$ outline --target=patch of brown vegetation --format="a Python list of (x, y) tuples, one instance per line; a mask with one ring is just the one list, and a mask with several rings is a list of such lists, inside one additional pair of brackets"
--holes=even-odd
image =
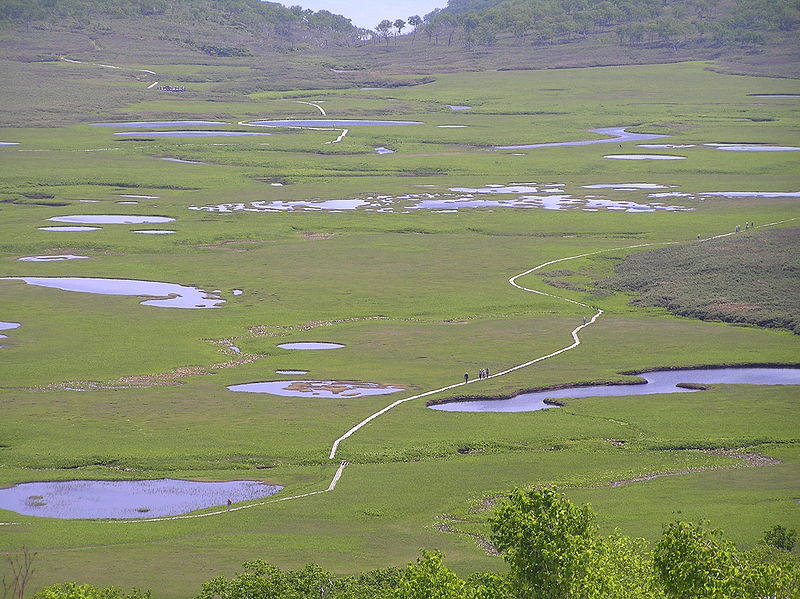
[(443, 515), (444, 522), (437, 525), (436, 528), (439, 532), (451, 534), (455, 534), (467, 536), (475, 540), (476, 544), (488, 555), (495, 556), (499, 555), (499, 552), (495, 546), (488, 540), (480, 534), (471, 532), (460, 531), (452, 527), (446, 522), (467, 522), (464, 520), (447, 515)]

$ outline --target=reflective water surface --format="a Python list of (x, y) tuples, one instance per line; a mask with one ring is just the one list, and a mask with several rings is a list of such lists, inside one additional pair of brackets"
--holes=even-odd
[(472, 401), (462, 401), (428, 406), (434, 409), (444, 411), (475, 412), (525, 412), (557, 407), (543, 402), (547, 399), (619, 396), (692, 392), (697, 390), (676, 387), (677, 383), (715, 384), (800, 385), (800, 368), (772, 368), (745, 367), (741, 368), (720, 368), (671, 370), (643, 373), (636, 375), (646, 380), (646, 384), (620, 385), (600, 385), (525, 393), (509, 399)]

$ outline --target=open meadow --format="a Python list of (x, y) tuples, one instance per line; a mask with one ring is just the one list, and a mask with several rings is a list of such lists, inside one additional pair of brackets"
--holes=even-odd
[[(133, 519), (60, 519), (0, 510), (0, 551), (14, 554), (25, 548), (38, 552), (32, 589), (68, 580), (149, 589), (163, 599), (192, 598), (205, 580), (260, 558), (284, 568), (315, 562), (339, 574), (406, 564), (426, 548), (443, 550), (448, 565), (461, 574), (507, 567), (475, 541), (488, 536), (488, 505), (512, 488), (555, 483), (574, 501), (595, 505), (602, 529), (655, 540), (670, 519), (709, 520), (746, 548), (771, 525), (800, 526), (798, 385), (720, 384), (692, 393), (568, 399), (552, 409), (514, 413), (433, 411), (427, 403), (460, 398), (501, 398), (540, 388), (637, 380), (633, 372), (681, 367), (733, 365), (800, 365), (800, 337), (788, 330), (686, 318), (656, 306), (633, 305), (632, 295), (607, 284), (626, 255), (684, 243), (725, 257), (730, 237), (762, 235), (800, 223), (800, 87), (796, 80), (720, 74), (704, 62), (577, 69), (466, 72), (431, 75), (419, 86), (217, 93), (214, 87), (248, 78), (229, 64), (124, 65), (117, 70), (64, 60), (40, 65), (107, 95), (92, 110), (83, 95), (71, 105), (87, 108), (79, 121), (0, 128), (0, 174), (0, 321), (19, 324), (0, 335), (0, 488), (33, 481), (176, 479), (206, 481), (257, 480), (284, 487), (273, 497), (192, 511), (204, 517), (147, 521), (147, 506)], [(53, 289), (56, 277), (173, 283), (183, 289), (115, 295)], [(375, 382), (400, 388), (387, 395), (312, 394), (301, 381)], [(299, 396), (232, 392), (230, 384), (299, 380)], [(332, 447), (350, 429), (396, 400), (463, 383), (466, 371), (470, 382), (398, 405)], [(331, 127), (273, 127), (255, 123), (278, 119), (335, 120)], [(479, 381), (480, 368), (494, 375), (572, 345), (577, 326), (580, 345), (514, 371)], [(333, 350), (294, 350), (277, 347), (292, 341), (342, 344)], [(147, 87), (163, 75), (189, 89), (184, 95)], [(353, 126), (353, 119), (408, 121), (417, 124)], [(151, 121), (209, 121), (217, 124), (130, 126)], [(191, 294), (190, 310), (175, 307), (172, 294)], [(797, 292), (797, 246), (787, 279)], [(343, 460), (348, 462), (333, 490), (326, 491)], [(125, 216), (121, 224), (96, 221), (103, 215)], [(39, 256), (82, 256), (74, 259), (20, 260)], [(520, 147), (574, 141), (606, 143)], [(82, 231), (45, 230), (52, 227), (93, 227)], [(625, 127), (628, 133), (592, 132)]]

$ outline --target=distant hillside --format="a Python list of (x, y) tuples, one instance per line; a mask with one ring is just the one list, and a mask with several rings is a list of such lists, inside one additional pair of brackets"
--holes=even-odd
[(606, 34), (606, 43), (634, 47), (754, 47), (780, 42), (783, 35), (796, 31), (800, 22), (800, 4), (795, 0), (449, 0), (447, 8), (427, 15), (425, 26), (428, 36), (446, 38), (448, 44), (458, 38), (466, 47), (494, 45), (501, 36), (513, 36), (519, 44), (534, 45), (563, 44), (592, 35)]
[[(256, 37), (276, 37), (291, 39), (298, 36), (324, 39), (329, 36), (360, 36), (360, 31), (348, 19), (325, 10), (316, 12), (298, 7), (287, 8), (279, 4), (257, 0), (4, 0), (0, 4), (0, 21), (9, 24), (39, 24), (67, 26), (75, 29), (94, 30), (98, 35), (112, 31), (116, 25), (138, 19), (150, 26), (156, 23), (167, 25), (174, 30), (193, 31), (200, 28), (231, 27), (248, 32)], [(224, 48), (210, 44), (208, 54), (226, 55)], [(234, 55), (248, 54), (248, 50), (227, 48)]]

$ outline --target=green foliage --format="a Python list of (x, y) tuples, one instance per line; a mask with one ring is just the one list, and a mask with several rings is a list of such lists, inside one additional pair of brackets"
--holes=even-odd
[(410, 564), (403, 573), (396, 592), (391, 596), (395, 599), (477, 599), (477, 596), (473, 590), (468, 588), (467, 584), (448, 568), (442, 564), (442, 553), (424, 551), (422, 557), (414, 564)]
[(766, 531), (760, 543), (790, 552), (795, 546), (798, 532), (794, 529), (788, 529), (781, 525), (777, 524)]
[(87, 584), (67, 583), (46, 587), (34, 595), (31, 599), (150, 599), (151, 595), (149, 591), (132, 590), (131, 592), (127, 592), (115, 587), (99, 587)]
[(321, 597), (328, 599), (382, 599), (397, 586), (400, 573), (395, 569), (376, 570), (353, 577), (345, 577), (339, 578), (315, 564), (310, 564), (301, 569), (293, 571), (284, 571), (261, 560), (243, 563), (245, 571), (229, 579), (224, 576), (219, 576), (205, 583), (196, 599), (317, 599)]
[(520, 592), (548, 599), (566, 599), (571, 596), (587, 568), (589, 553), (593, 545), (595, 530), (593, 523), (595, 516), (589, 506), (576, 507), (553, 487), (527, 492), (515, 489), (490, 520), (492, 531), (491, 541), (510, 565), (515, 585)]

